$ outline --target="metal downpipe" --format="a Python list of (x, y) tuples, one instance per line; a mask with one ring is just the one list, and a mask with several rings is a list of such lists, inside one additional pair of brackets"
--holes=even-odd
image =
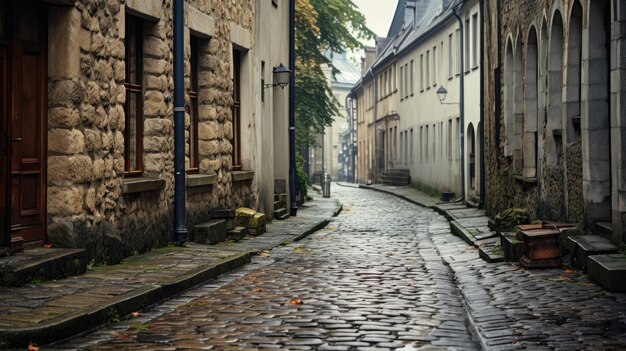
[(464, 117), (465, 113), (464, 104), (464, 84), (465, 68), (464, 62), (465, 58), (464, 53), (464, 25), (463, 20), (458, 13), (458, 9), (464, 5), (464, 1), (462, 1), (453, 8), (453, 13), (459, 22), (460, 30), (459, 34), (460, 36), (459, 44), (460, 56), (460, 125), (460, 170), (461, 192), (461, 197), (456, 201), (462, 201), (465, 197), (465, 153), (464, 155), (465, 148), (464, 141), (465, 143), (464, 132), (465, 128)]
[(290, 33), (289, 46), (289, 65), (292, 72), (290, 79), (289, 90), (289, 175), (290, 209), (290, 216), (296, 216), (298, 208), (296, 197), (296, 164), (295, 131), (295, 76), (297, 72), (295, 65), (295, 0), (290, 0), (289, 17), (289, 29)]
[(184, 121), (185, 113), (184, 90), (184, 0), (174, 0), (173, 13), (174, 11), (174, 117), (175, 155), (174, 161), (175, 165), (174, 223), (174, 235), (173, 242), (178, 245), (184, 244), (188, 239), (188, 232), (186, 227), (185, 180), (185, 138)]

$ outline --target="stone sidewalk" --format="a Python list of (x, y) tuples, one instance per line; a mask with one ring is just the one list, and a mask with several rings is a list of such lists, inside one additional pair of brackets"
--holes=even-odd
[(394, 195), (412, 203), (431, 208), (439, 212), (448, 219), (452, 232), (464, 240), (450, 240), (447, 227), (432, 231), (432, 240), (439, 253), (453, 273), (476, 338), (484, 349), (491, 350), (529, 349), (536, 350), (626, 350), (626, 294), (608, 292), (590, 281), (581, 271), (565, 268), (526, 270), (516, 263), (504, 262), (488, 264), (478, 248), (488, 239), (477, 239), (488, 234), (486, 226), (488, 218), (483, 211), (456, 204), (440, 204), (437, 200), (410, 187), (397, 187), (381, 185), (359, 187)]
[(339, 214), (341, 207), (335, 200), (323, 198), (315, 193), (312, 200), (299, 209), (298, 215), (283, 221), (274, 221), (268, 224), (266, 233), (256, 237), (248, 237), (238, 242), (226, 242), (216, 245), (201, 245), (190, 243), (184, 247), (170, 246), (125, 259), (122, 263), (114, 266), (91, 267), (86, 274), (61, 280), (31, 284), (20, 287), (0, 287), (0, 345), (22, 347), (32, 342), (43, 344), (63, 339), (110, 321), (115, 321), (133, 312), (165, 300), (212, 278), (250, 262), (251, 255), (301, 239), (327, 225), (332, 217)]

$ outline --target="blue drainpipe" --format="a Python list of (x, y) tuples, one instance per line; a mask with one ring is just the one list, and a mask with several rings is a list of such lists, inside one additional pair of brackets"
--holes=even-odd
[(178, 245), (184, 244), (188, 239), (188, 232), (186, 227), (185, 190), (186, 192), (185, 179), (185, 150), (184, 127), (185, 108), (184, 99), (184, 0), (174, 0), (174, 5), (173, 9), (174, 15), (174, 121), (175, 147), (175, 185), (174, 208), (174, 217), (175, 221), (173, 242)]

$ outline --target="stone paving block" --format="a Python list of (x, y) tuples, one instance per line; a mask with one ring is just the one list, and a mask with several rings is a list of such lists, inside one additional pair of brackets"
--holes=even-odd
[(589, 256), (587, 264), (589, 278), (593, 281), (597, 283), (605, 289), (612, 292), (626, 292), (626, 256), (621, 254), (605, 254), (599, 255)]
[(580, 235), (576, 236), (570, 236), (568, 239), (568, 249), (570, 253), (570, 263), (572, 267), (581, 269), (585, 272), (587, 269), (588, 257), (594, 255), (617, 253), (618, 249), (616, 246), (607, 239), (601, 236), (595, 235)]
[(516, 234), (512, 232), (505, 232), (500, 237), (501, 241), (500, 241), (505, 261), (510, 262), (518, 262), (520, 258), (524, 255), (524, 246), (523, 242), (516, 239)]
[(223, 241), (226, 239), (226, 221), (222, 220), (211, 220), (194, 226), (193, 241), (200, 244), (206, 244), (213, 245)]
[(46, 248), (41, 247), (27, 250), (27, 251), (0, 258), (0, 286), (21, 286), (33, 282), (37, 282), (60, 279), (84, 273), (87, 267), (87, 255), (84, 249)]

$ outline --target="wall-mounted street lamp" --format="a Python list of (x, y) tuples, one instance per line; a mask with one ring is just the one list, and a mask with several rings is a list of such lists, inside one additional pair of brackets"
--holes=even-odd
[(444, 102), (447, 96), (448, 91), (447, 91), (445, 87), (441, 86), (440, 87), (436, 92), (437, 95), (440, 102), (440, 104), (449, 105), (457, 105), (460, 103), (456, 102)]
[(264, 88), (269, 88), (277, 86), (280, 86), (282, 90), (283, 88), (289, 84), (292, 72), (292, 71), (288, 69), (281, 63), (278, 67), (274, 67), (273, 70), (274, 79), (275, 83), (273, 84), (265, 84)]

